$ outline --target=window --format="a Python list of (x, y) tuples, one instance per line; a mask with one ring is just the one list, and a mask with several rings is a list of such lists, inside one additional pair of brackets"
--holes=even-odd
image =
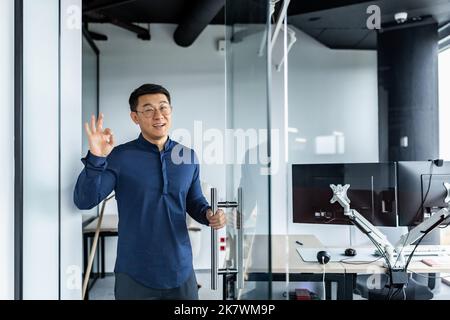
[(450, 160), (450, 93), (448, 87), (450, 84), (450, 48), (439, 53), (438, 63), (439, 67), (438, 71), (439, 75), (439, 147), (440, 153), (439, 157), (448, 161)]

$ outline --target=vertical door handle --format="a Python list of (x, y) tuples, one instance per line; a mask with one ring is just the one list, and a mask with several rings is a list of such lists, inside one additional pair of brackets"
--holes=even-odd
[(237, 285), (238, 289), (244, 289), (244, 277), (243, 258), (244, 254), (243, 250), (244, 250), (243, 227), (243, 193), (242, 188), (238, 188), (238, 196), (237, 219), (238, 242), (237, 255)]
[[(218, 251), (217, 232), (218, 231), (211, 227), (211, 290), (217, 290), (218, 278)], [(216, 188), (211, 188), (211, 203), (213, 214), (214, 215), (218, 209), (217, 190)]]

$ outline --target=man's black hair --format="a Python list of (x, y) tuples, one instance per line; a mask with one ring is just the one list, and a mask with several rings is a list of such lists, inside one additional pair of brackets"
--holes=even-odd
[(170, 94), (167, 89), (166, 89), (160, 85), (154, 84), (144, 84), (132, 92), (129, 99), (129, 103), (131, 111), (136, 111), (136, 110), (138, 103), (138, 98), (143, 95), (150, 94), (159, 94), (157, 93), (164, 94), (167, 98), (169, 103), (171, 102), (170, 95)]

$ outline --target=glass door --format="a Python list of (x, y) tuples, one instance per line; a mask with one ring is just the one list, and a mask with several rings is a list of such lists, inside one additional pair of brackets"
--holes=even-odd
[(269, 81), (267, 49), (267, 31), (271, 26), (267, 23), (268, 11), (268, 1), (250, 1), (228, 0), (225, 7), (226, 25), (226, 124), (227, 132), (225, 141), (227, 160), (227, 182), (226, 189), (227, 199), (236, 199), (237, 206), (228, 217), (226, 270), (236, 270), (235, 284), (227, 290), (235, 299), (272, 299), (272, 293), (270, 207), (270, 165), (268, 160), (270, 135), (269, 130)]

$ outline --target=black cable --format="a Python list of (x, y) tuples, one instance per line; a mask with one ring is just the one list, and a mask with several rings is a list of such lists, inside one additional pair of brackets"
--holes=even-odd
[(430, 176), (426, 193), (422, 200), (421, 204), (418, 209), (414, 217), (415, 222), (421, 211), (423, 215), (423, 206), (427, 198), (431, 187), (431, 183), (433, 175), (433, 171), (434, 163), (435, 162), (431, 161), (430, 170)]
[(388, 276), (387, 274), (387, 278), (385, 283), (382, 289), (381, 290), (381, 295), (383, 292), (383, 290), (387, 287), (388, 283), (389, 281), (390, 283), (388, 288), (389, 288), (387, 295), (386, 293), (386, 299), (387, 301), (390, 294), (391, 294), (392, 286), (392, 280), (389, 274)]
[[(409, 257), (408, 258), (406, 265), (404, 270), (407, 271), (409, 264), (412, 258), (415, 251), (420, 244), (420, 243), (425, 237), (428, 234), (433, 230), (434, 230), (434, 227), (430, 227), (427, 231), (424, 232), (423, 236), (418, 239), (415, 246), (414, 247)], [(445, 222), (445, 219), (444, 220)]]
[(384, 249), (382, 249), (380, 245), (376, 242), (370, 234), (372, 232), (368, 232), (361, 227), (356, 223), (355, 224), (355, 219), (350, 219), (355, 226), (369, 238), (376, 248), (380, 254), (381, 256), (378, 260), (382, 257), (385, 261), (387, 265), (388, 271), (387, 275), (388, 279), (385, 284), (384, 287), (385, 288), (388, 281), (389, 281), (389, 290), (386, 299), (388, 299), (391, 293), (393, 285), (392, 280), (393, 279), (392, 272), (392, 266), (386, 254)]
[(388, 272), (389, 282), (390, 282), (389, 287), (392, 287), (392, 267), (388, 258), (386, 255), (386, 254), (379, 244), (370, 236), (369, 237), (369, 233), (365, 233), (368, 237), (370, 239), (386, 262), (388, 268)]
[[(435, 161), (429, 160), (431, 163), (429, 172), (430, 176), (428, 184), (427, 190), (415, 215), (414, 214), (413, 222), (417, 220), (418, 216), (421, 211), (423, 215), (423, 206), (428, 196), (430, 190), (433, 173), (434, 162)], [(400, 257), (402, 253), (404, 248), (408, 245), (408, 240), (410, 235), (408, 231), (408, 233), (406, 239), (399, 253), (397, 253), (397, 258), (395, 264), (397, 264), (398, 260)], [(412, 257), (412, 254), (415, 250), (415, 247), (413, 251), (409, 257)], [(450, 225), (450, 220), (449, 223)]]
[(433, 229), (430, 228), (430, 229), (425, 232), (424, 232), (423, 236), (419, 238), (410, 254), (404, 268), (405, 273), (407, 271), (408, 267), (413, 256), (415, 251), (420, 244), (420, 243), (428, 233), (430, 233)]
[(393, 288), (392, 284), (392, 280), (391, 279), (391, 284), (389, 285), (389, 289), (387, 294), (385, 300), (390, 300), (391, 293)]
[(351, 217), (350, 220), (357, 228), (369, 238), (376, 248), (381, 255), (384, 259), (387, 265), (388, 271), (389, 283), (389, 287), (388, 298), (392, 289), (393, 285), (392, 280), (393, 282), (393, 271), (392, 266), (389, 259), (388, 258), (384, 249), (383, 247), (383, 250), (376, 240), (371, 236), (370, 231), (366, 231), (363, 227), (356, 222), (357, 220), (353, 217)]
[(399, 292), (403, 290), (403, 286), (400, 286), (391, 296), (389, 299), (390, 300), (394, 298)]

